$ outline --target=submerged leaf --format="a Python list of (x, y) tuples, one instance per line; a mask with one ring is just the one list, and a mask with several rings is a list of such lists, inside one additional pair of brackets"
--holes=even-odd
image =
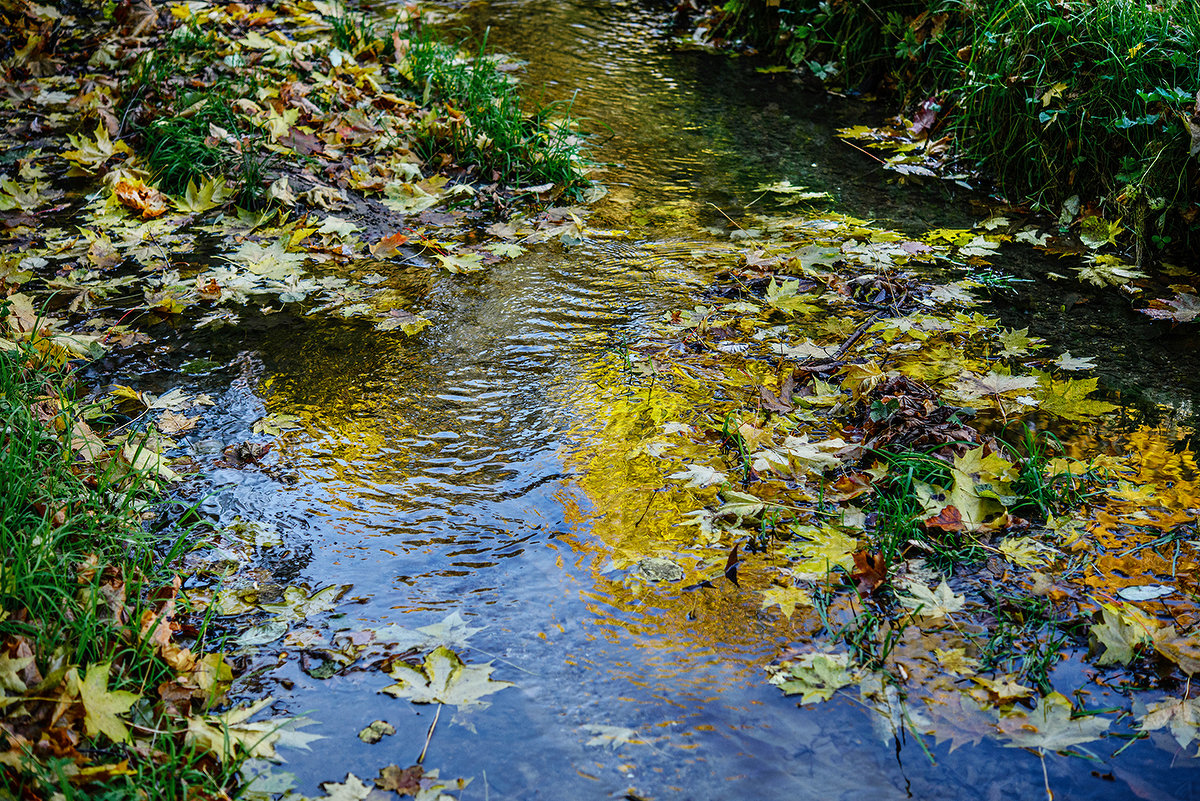
[(1001, 718), (997, 728), (1008, 741), (1004, 744), (1010, 747), (1035, 748), (1053, 751), (1061, 751), (1078, 744), (1098, 740), (1109, 727), (1112, 720), (1095, 715), (1072, 717), (1073, 709), (1070, 700), (1058, 693), (1053, 693), (1038, 700), (1038, 706), (1030, 712), (1014, 711)]
[(849, 668), (849, 656), (842, 654), (809, 653), (802, 655), (799, 659), (765, 667), (770, 675), (769, 681), (789, 695), (801, 694), (801, 703), (830, 700), (836, 690), (854, 683), (855, 679)]

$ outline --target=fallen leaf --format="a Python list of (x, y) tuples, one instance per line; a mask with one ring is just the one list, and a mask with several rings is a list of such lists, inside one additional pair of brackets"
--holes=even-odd
[(383, 720), (375, 720), (359, 732), (357, 736), (362, 741), (369, 744), (373, 744), (378, 742), (385, 736), (395, 734), (396, 730), (393, 725)]
[(1061, 751), (1078, 744), (1098, 740), (1109, 727), (1111, 719), (1095, 715), (1073, 717), (1073, 710), (1070, 700), (1057, 692), (1038, 699), (1037, 708), (1028, 712), (1016, 710), (1003, 716), (997, 726), (1002, 737), (1008, 740), (1005, 745), (1010, 747), (1035, 748), (1052, 751)]
[(142, 696), (128, 691), (109, 691), (107, 687), (110, 673), (111, 663), (101, 663), (89, 666), (85, 677), (78, 685), (79, 694), (85, 709), (85, 725), (88, 736), (103, 734), (116, 743), (126, 743), (130, 741), (130, 734), (126, 725), (119, 716), (124, 715)]
[(797, 605), (812, 606), (813, 602), (811, 597), (804, 589), (794, 587), (790, 588), (769, 588), (763, 592), (762, 610), (774, 606), (778, 606), (785, 617), (790, 618), (793, 614)]
[(415, 703), (439, 703), (466, 707), (483, 704), (480, 698), (515, 685), (510, 682), (489, 679), (493, 669), (490, 662), (479, 666), (467, 666), (454, 652), (440, 645), (427, 656), (422, 666), (414, 667), (402, 662), (396, 663), (388, 673), (397, 683), (385, 687), (382, 691), (399, 698), (406, 698)]

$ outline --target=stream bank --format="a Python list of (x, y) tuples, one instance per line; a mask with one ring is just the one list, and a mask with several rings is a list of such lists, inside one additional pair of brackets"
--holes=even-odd
[[(740, 436), (777, 453), (823, 407), (804, 401), (872, 391), (820, 372), (820, 383), (784, 398), (785, 375), (851, 338), (871, 302), (909, 312), (899, 299), (934, 298), (938, 282), (902, 277), (901, 258), (946, 256), (938, 271), (970, 278), (969, 247), (1004, 265), (1005, 244), (963, 203), (934, 191), (873, 182), (824, 123), (762, 102), (792, 88), (705, 53), (680, 53), (651, 36), (653, 14), (633, 4), (496, 3), (491, 20), (493, 41), (530, 59), (529, 76), (587, 88), (575, 101), (585, 117), (613, 120), (607, 200), (492, 233), (527, 251), (468, 275), (404, 254), (350, 263), (345, 277), (389, 293), (374, 310), (415, 309), (431, 324), (409, 337), (318, 302), (247, 305), (234, 326), (153, 323), (156, 350), (119, 353), (92, 368), (108, 380), (133, 383), (153, 402), (173, 391), (214, 401), (177, 443), (197, 474), (179, 493), (204, 521), (204, 545), (186, 556), (188, 623), (210, 622), (204, 641), (227, 650), (238, 672), (233, 698), (245, 706), (272, 699), (249, 723), (289, 727), (249, 794), (363, 797), (375, 778), (397, 786), (428, 744), (424, 765), (448, 779), (475, 778), (454, 795), (534, 798), (811, 796), (978, 798), (980, 791), (1026, 798), (1044, 793), (1043, 765), (1057, 797), (1125, 798), (1131, 780), (1152, 782), (1186, 798), (1196, 779), (1162, 729), (1140, 736), (1133, 716), (1097, 715), (1114, 734), (1137, 739), (1114, 760), (1120, 738), (1079, 742), (1105, 762), (1054, 755), (1060, 743), (1025, 741), (1051, 716), (1077, 735), (1101, 732), (1065, 715), (1060, 701), (1001, 670), (981, 673), (965, 643), (921, 640), (930, 621), (908, 626), (895, 661), (915, 681), (936, 671), (945, 695), (904, 708), (893, 684), (866, 685), (836, 647), (820, 663), (805, 650), (821, 637), (820, 607), (802, 602), (807, 587), (830, 589), (825, 615), (839, 629), (855, 618), (854, 581), (814, 582), (784, 549), (819, 542), (780, 515), (764, 521), (771, 502), (799, 506), (816, 484), (803, 476), (743, 477), (739, 446), (716, 419), (732, 403)], [(924, 365), (926, 381), (945, 381), (950, 369), (977, 374), (1001, 350), (1027, 348), (1011, 325), (954, 318), (972, 289), (959, 280), (920, 321), (893, 314), (853, 358), (898, 344), (888, 370), (910, 358), (915, 330), (945, 345)], [(1076, 636), (1049, 678), (1082, 709), (1127, 708), (1119, 666), (1098, 671)], [(1034, 618), (1028, 595), (1002, 607), (948, 570), (947, 615), (972, 633), (990, 607)], [(493, 693), (412, 704), (446, 666)], [(1128, 434), (1087, 420), (1080, 424), (1088, 451), (1123, 458)], [(831, 561), (853, 560), (860, 533), (849, 516), (820, 541)], [(790, 698), (767, 681), (769, 663), (785, 685), (819, 663), (824, 677)], [(681, 515), (704, 518), (763, 486), (769, 491), (722, 513), (730, 526), (679, 526)], [(1022, 393), (993, 384), (974, 399), (1012, 409)], [(1162, 666), (1156, 647), (1138, 641), (1139, 679)], [(1152, 452), (1184, 479), (1192, 468), (1167, 462), (1175, 446), (1155, 438)], [(998, 576), (1029, 570), (994, 553), (983, 563)], [(905, 561), (905, 574), (936, 594), (941, 582)], [(372, 743), (358, 735), (380, 718), (396, 730)], [(795, 91), (815, 116), (832, 116), (827, 100)], [(963, 673), (929, 660), (934, 645)], [(1055, 347), (1039, 366), (1065, 371)], [(1061, 533), (1025, 534), (1058, 549)], [(944, 711), (929, 738), (925, 708)], [(835, 196), (792, 203), (799, 193), (824, 191)], [(729, 579), (731, 537), (743, 546)], [(829, 687), (839, 669), (859, 683)], [(1036, 543), (1013, 552), (1039, 562)], [(1166, 679), (1160, 692), (1179, 694), (1178, 679)], [(888, 609), (871, 607), (883, 633)]]

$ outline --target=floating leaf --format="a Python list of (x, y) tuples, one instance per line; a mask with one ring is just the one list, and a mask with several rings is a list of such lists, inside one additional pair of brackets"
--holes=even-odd
[(437, 623), (418, 628), (414, 630), (393, 624), (375, 630), (375, 637), (378, 642), (391, 643), (401, 650), (413, 648), (420, 650), (442, 646), (454, 649), (460, 649), (468, 647), (471, 636), (483, 628), (469, 626), (457, 610)]
[(592, 735), (585, 745), (591, 747), (608, 747), (614, 750), (625, 744), (636, 743), (637, 730), (625, 727), (595, 724), (589, 724), (582, 727)]
[(427, 656), (422, 666), (414, 667), (402, 662), (396, 663), (388, 673), (397, 682), (384, 688), (384, 692), (399, 698), (406, 698), (415, 703), (439, 703), (466, 707), (483, 704), (481, 698), (514, 685), (510, 682), (489, 679), (493, 669), (490, 662), (479, 666), (467, 666), (454, 652), (440, 646)]
[(903, 586), (908, 596), (899, 596), (898, 600), (902, 606), (913, 610), (917, 614), (923, 617), (940, 618), (961, 610), (965, 603), (965, 596), (955, 594), (944, 579), (935, 590), (931, 590), (922, 582), (909, 582)]
[(762, 610), (774, 606), (778, 606), (785, 617), (790, 618), (794, 613), (797, 605), (812, 606), (813, 602), (809, 593), (800, 588), (794, 587), (790, 588), (769, 588), (763, 592)]
[(385, 736), (395, 734), (396, 730), (394, 726), (386, 721), (382, 720), (375, 720), (359, 732), (357, 736), (362, 741), (369, 744), (373, 744), (378, 742)]

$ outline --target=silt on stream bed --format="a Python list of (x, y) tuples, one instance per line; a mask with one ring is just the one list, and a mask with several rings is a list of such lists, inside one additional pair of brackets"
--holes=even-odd
[[(766, 682), (761, 666), (793, 643), (792, 625), (760, 610), (765, 579), (749, 570), (740, 580), (691, 591), (665, 584), (633, 593), (596, 530), (609, 526), (610, 498), (587, 494), (585, 469), (594, 447), (595, 363), (646, 336), (673, 309), (692, 307), (712, 276), (685, 256), (641, 265), (615, 256), (599, 239), (568, 246), (545, 244), (476, 276), (455, 276), (393, 265), (386, 284), (437, 319), (420, 337), (402, 337), (354, 323), (277, 313), (202, 338), (183, 336), (160, 376), (162, 387), (209, 393), (217, 403), (186, 447), (205, 465), (223, 445), (262, 438), (251, 427), (266, 414), (289, 415), (267, 471), (207, 467), (186, 489), (204, 514), (226, 525), (241, 517), (275, 528), (248, 551), (259, 588), (350, 586), (331, 612), (295, 625), (285, 638), (247, 652), (235, 694), (278, 697), (280, 710), (310, 718), (311, 750), (280, 748), (300, 793), (315, 795), (321, 782), (373, 776), (386, 764), (410, 765), (421, 751), (436, 709), (379, 694), (390, 681), (376, 666), (402, 650), (334, 672), (326, 652), (393, 624), (413, 631), (458, 613), (475, 632), (452, 628), (456, 648), (471, 665), (493, 659), (496, 677), (516, 686), (488, 697), (490, 708), (443, 710), (424, 763), (448, 776), (475, 777), (462, 798), (894, 798), (1043, 797), (1043, 760), (989, 740), (952, 750), (942, 743), (932, 764), (920, 746), (847, 696), (803, 709)], [(841, 210), (907, 230), (964, 225), (966, 202), (942, 193), (888, 185), (834, 139), (827, 120), (848, 110), (708, 53), (676, 52), (654, 34), (655, 15), (632, 3), (494, 3), (488, 12), (494, 44), (531, 60), (530, 75), (580, 90), (575, 111), (614, 130), (594, 155), (619, 163), (599, 176), (611, 190), (592, 218), (678, 255), (677, 238), (701, 244), (729, 222), (711, 204), (740, 221), (757, 185), (786, 179), (833, 193)], [(1117, 768), (1103, 758), (1045, 758), (1055, 798), (1127, 798), (1149, 780), (1157, 797), (1192, 798), (1199, 778), (1187, 764), (1141, 741), (1125, 751)], [(1086, 686), (1089, 668), (1076, 653), (1055, 672), (1064, 687)], [(354, 736), (376, 718), (390, 721), (398, 732), (370, 746)], [(208, 358), (222, 366), (183, 381), (172, 371), (190, 358)], [(1195, 377), (1173, 360), (1180, 377), (1171, 394), (1181, 406), (1192, 398)], [(1089, 706), (1105, 706), (1106, 689), (1095, 685)]]

